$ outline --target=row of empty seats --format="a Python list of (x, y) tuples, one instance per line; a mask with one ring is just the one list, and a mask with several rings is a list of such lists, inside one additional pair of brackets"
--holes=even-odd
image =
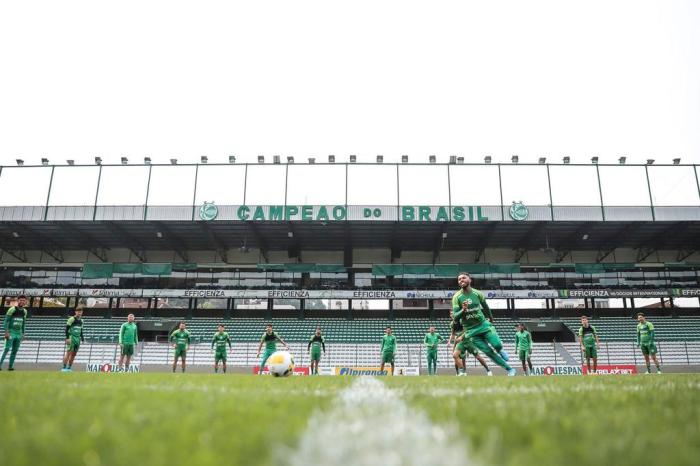
[[(430, 325), (435, 325), (438, 332), (448, 338), (450, 331), (446, 320), (432, 321), (426, 318), (388, 320), (384, 319), (366, 319), (346, 320), (334, 318), (308, 319), (277, 318), (270, 321), (276, 330), (285, 340), (302, 342), (308, 340), (317, 326), (321, 327), (326, 338), (330, 341), (341, 343), (375, 343), (380, 340), (386, 326), (391, 326), (399, 342), (408, 343), (421, 343)], [(700, 341), (700, 317), (655, 317), (649, 319), (655, 324), (657, 340), (678, 341)], [(591, 320), (603, 341), (634, 341), (636, 337), (636, 321), (630, 318), (606, 317)], [(232, 339), (238, 342), (258, 341), (268, 321), (262, 318), (237, 318), (223, 321)], [(32, 317), (27, 324), (27, 337), (33, 339), (64, 339), (65, 319), (56, 317)], [(84, 318), (85, 337), (91, 341), (100, 342), (115, 342), (123, 319)], [(221, 320), (210, 318), (196, 318), (185, 321), (196, 342), (209, 341)], [(514, 342), (514, 327), (517, 321), (513, 319), (497, 318), (494, 323), (503, 341)], [(562, 318), (562, 322), (576, 335), (580, 326), (580, 318)]]

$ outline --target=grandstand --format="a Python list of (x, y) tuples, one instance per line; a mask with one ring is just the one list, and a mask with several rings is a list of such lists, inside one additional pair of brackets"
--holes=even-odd
[[(133, 312), (144, 330), (138, 358), (142, 364), (165, 364), (173, 358), (163, 338), (178, 320), (184, 319), (195, 338), (191, 364), (210, 364), (209, 340), (217, 323), (224, 322), (236, 346), (230, 358), (234, 365), (252, 366), (263, 324), (270, 322), (292, 344), (302, 364), (306, 363), (305, 343), (318, 324), (329, 341), (325, 365), (377, 365), (377, 344), (386, 325), (392, 325), (399, 341), (399, 365), (425, 366), (421, 340), (430, 324), (447, 337), (448, 310), (458, 271), (469, 271), (493, 308), (496, 328), (512, 352), (514, 323), (523, 320), (534, 334), (536, 364), (568, 365), (581, 363), (575, 336), (581, 314), (591, 315), (603, 342), (600, 358), (603, 363), (640, 363), (640, 355), (634, 346), (636, 312), (643, 310), (655, 325), (664, 364), (698, 365), (700, 332), (700, 193), (697, 165), (464, 164), (455, 159), (448, 164), (264, 163), (254, 164), (42, 166), (0, 167), (0, 279), (0, 295), (4, 309), (20, 293), (30, 297), (30, 321), (18, 362), (58, 362), (66, 315), (81, 301), (86, 304), (86, 344), (77, 357), (78, 363), (114, 361), (116, 332), (127, 314)], [(465, 175), (479, 179), (480, 189), (463, 192), (458, 181)], [(442, 368), (451, 366), (446, 346), (438, 359)], [(33, 180), (33, 190), (17, 189), (28, 177)], [(526, 191), (518, 187), (523, 176), (531, 180)], [(67, 188), (79, 182), (85, 189), (76, 192)]]

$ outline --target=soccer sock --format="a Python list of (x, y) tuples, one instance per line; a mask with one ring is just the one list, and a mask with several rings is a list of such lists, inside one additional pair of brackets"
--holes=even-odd
[(218, 367), (216, 367), (214, 369), (216, 374), (217, 372), (218, 374)]
[(2, 362), (3, 364), (9, 349), (6, 344), (6, 346), (2, 354), (2, 357), (0, 359), (0, 364), (1, 366)]
[(647, 364), (647, 370), (649, 373), (651, 369), (651, 365), (649, 364)]

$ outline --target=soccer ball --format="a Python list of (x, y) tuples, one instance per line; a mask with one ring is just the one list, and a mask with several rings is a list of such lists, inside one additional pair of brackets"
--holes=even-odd
[(277, 351), (268, 358), (267, 364), (270, 374), (276, 377), (285, 377), (290, 375), (293, 373), (294, 365), (294, 360), (292, 355), (286, 351)]

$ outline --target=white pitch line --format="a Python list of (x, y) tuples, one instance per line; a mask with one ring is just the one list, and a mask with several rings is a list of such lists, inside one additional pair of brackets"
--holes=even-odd
[(459, 436), (456, 427), (434, 425), (423, 411), (411, 409), (397, 394), (375, 378), (360, 377), (338, 395), (328, 410), (318, 411), (313, 414), (296, 450), (288, 451), (278, 451), (278, 463), (296, 466), (329, 465), (351, 464), (355, 466), (365, 466), (458, 465), (466, 466), (476, 463), (467, 456), (464, 436)]

